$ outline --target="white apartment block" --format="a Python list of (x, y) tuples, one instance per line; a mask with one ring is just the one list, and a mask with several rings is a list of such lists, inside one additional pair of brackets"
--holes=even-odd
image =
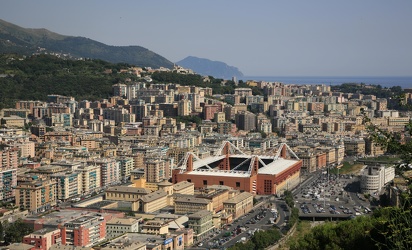
[(386, 184), (391, 181), (395, 178), (395, 171), (394, 167), (376, 166), (368, 166), (363, 170), (360, 183), (361, 185), (361, 192), (364, 193), (369, 193), (373, 192), (378, 191)]

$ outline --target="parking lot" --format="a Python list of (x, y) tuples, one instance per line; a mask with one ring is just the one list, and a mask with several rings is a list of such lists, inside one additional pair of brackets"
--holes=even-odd
[(278, 211), (275, 204), (271, 205), (274, 207), (268, 207), (269, 203), (265, 202), (262, 206), (255, 208), (247, 214), (244, 215), (232, 222), (231, 224), (225, 225), (216, 233), (213, 234), (208, 238), (196, 243), (191, 249), (218, 248), (228, 248), (232, 246), (238, 242), (243, 242), (247, 240), (256, 232), (260, 230), (265, 230), (269, 228), (274, 226), (273, 222), (275, 217), (278, 216)]
[(319, 172), (314, 174), (314, 178), (308, 183), (298, 188), (298, 192), (295, 192), (296, 207), (299, 207), (301, 215), (315, 214), (313, 216), (317, 214), (341, 215), (356, 216), (369, 213), (371, 212), (370, 203), (362, 196), (364, 195), (358, 193), (359, 189), (359, 183), (356, 176), (348, 175), (342, 175), (328, 174), (324, 172)]

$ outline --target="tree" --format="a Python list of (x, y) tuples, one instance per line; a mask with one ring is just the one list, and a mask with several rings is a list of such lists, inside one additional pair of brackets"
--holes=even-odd
[(20, 218), (15, 221), (15, 222), (8, 224), (5, 228), (4, 242), (9, 243), (22, 242), (23, 237), (33, 232), (33, 231), (29, 226), (29, 225), (24, 222), (21, 218)]
[(136, 214), (132, 211), (129, 211), (124, 214), (127, 216), (129, 216), (134, 217), (135, 215)]
[(0, 242), (4, 241), (4, 230), (2, 222), (0, 220)]

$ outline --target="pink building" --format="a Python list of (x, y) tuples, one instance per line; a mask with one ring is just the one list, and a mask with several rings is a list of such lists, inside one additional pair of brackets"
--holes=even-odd
[(61, 234), (60, 229), (44, 228), (43, 228), (23, 237), (23, 243), (35, 246), (30, 250), (48, 250), (52, 245), (56, 244), (61, 243)]
[(214, 119), (214, 114), (222, 111), (222, 106), (220, 105), (214, 104), (210, 104), (212, 105), (205, 105), (203, 110), (204, 114), (204, 120), (210, 120)]

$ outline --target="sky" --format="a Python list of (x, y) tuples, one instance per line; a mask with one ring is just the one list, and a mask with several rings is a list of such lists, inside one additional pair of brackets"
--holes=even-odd
[(195, 56), (223, 62), (236, 67), (246, 76), (412, 76), (412, 0), (384, 0), (286, 0), (249, 1), (237, 0), (210, 0), (206, 1), (194, 0), (159, 1), (153, 0), (142, 1), (132, 0), (113, 1), (101, 0), (73, 0), (67, 1), (45, 0), (0, 0), (0, 19), (27, 28), (44, 28), (57, 33), (65, 35), (86, 37), (106, 44), (115, 46), (134, 45), (142, 46), (163, 56), (174, 63), (188, 56)]

